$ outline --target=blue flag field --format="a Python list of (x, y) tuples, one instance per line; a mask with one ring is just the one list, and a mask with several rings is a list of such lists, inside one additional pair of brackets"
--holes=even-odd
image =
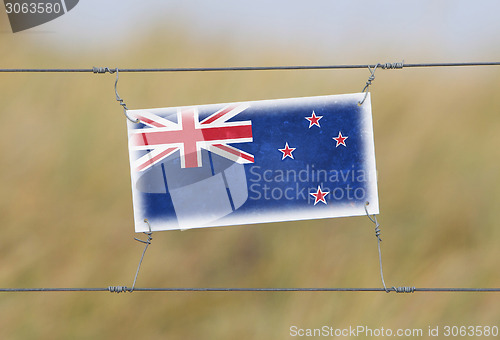
[(364, 215), (366, 202), (370, 215), (379, 213), (370, 93), (361, 106), (365, 93), (179, 107), (126, 111), (130, 117), (138, 119), (140, 123), (128, 122), (128, 131), (135, 227), (136, 232), (148, 231), (147, 219), (153, 231), (183, 229)]

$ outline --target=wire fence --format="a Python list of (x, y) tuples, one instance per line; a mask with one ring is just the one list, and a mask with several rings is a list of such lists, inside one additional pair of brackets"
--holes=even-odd
[[(103, 288), (0, 288), (0, 293), (56, 292), (109, 292), (113, 293), (152, 292), (273, 292), (374, 292), (397, 293), (440, 293), (444, 292), (459, 293), (500, 293), (500, 288), (428, 288), (406, 287), (386, 287), (383, 277), (379, 235), (380, 231), (378, 223), (368, 215), (371, 221), (376, 224), (376, 235), (378, 239), (381, 276), (384, 287), (376, 288), (233, 288), (177, 288), (173, 287), (155, 288), (151, 287), (147, 288), (135, 287), (138, 273), (147, 248), (150, 243), (150, 239), (141, 242), (146, 243), (134, 280), (132, 287), (122, 286), (110, 286)], [(287, 66), (251, 66), (229, 67), (190, 67), (168, 68), (114, 68), (104, 67), (82, 68), (6, 68), (0, 69), (0, 73), (92, 73), (96, 74), (117, 73), (117, 79), (115, 83), (115, 92), (118, 79), (118, 72), (207, 72), (240, 71), (307, 70), (361, 69), (370, 69), (371, 75), (363, 91), (367, 89), (374, 77), (374, 73), (377, 68), (386, 69), (420, 68), (433, 67), (467, 67), (490, 66), (500, 66), (500, 62), (474, 62), (428, 63), (411, 63), (398, 62), (394, 63), (358, 64), (330, 65), (309, 65)], [(117, 93), (117, 101), (120, 98)]]

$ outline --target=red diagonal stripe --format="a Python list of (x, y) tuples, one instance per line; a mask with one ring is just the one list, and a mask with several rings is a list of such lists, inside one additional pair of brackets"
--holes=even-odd
[(165, 127), (165, 125), (159, 123), (147, 118), (141, 116), (137, 116), (137, 117), (140, 121), (153, 126), (158, 127)]
[(219, 118), (233, 110), (233, 109), (237, 107), (237, 105), (230, 105), (218, 113), (215, 114), (205, 121), (202, 122), (202, 124), (209, 124), (213, 122)]
[(214, 145), (214, 147), (216, 147), (222, 150), (232, 154), (240, 157), (249, 161), (254, 162), (254, 157), (248, 154), (244, 153), (241, 152), (228, 147), (225, 145), (219, 144)]
[(166, 155), (178, 148), (169, 148), (154, 157), (151, 158), (139, 166), (137, 167), (137, 171), (141, 171), (147, 167), (153, 164), (158, 160), (162, 158)]

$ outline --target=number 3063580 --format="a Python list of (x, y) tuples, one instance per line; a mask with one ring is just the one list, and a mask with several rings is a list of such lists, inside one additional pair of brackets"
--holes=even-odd
[(497, 337), (499, 334), (499, 328), (496, 326), (443, 326), (444, 333), (442, 334), (447, 337), (452, 337), (475, 336), (486, 336), (486, 337), (490, 336)]
[(45, 14), (60, 13), (62, 10), (60, 3), (5, 3), (6, 11), (8, 15), (12, 13), (17, 14)]

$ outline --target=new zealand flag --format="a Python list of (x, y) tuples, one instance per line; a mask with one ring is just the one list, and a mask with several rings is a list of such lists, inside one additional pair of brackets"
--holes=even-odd
[(378, 214), (378, 200), (370, 96), (360, 105), (365, 93), (355, 94), (257, 101), (237, 103), (139, 110), (128, 110), (127, 114), (141, 123), (128, 123), (129, 147), (136, 232), (148, 231), (147, 218), (153, 231), (311, 219), (364, 215), (366, 203), (371, 214)]

